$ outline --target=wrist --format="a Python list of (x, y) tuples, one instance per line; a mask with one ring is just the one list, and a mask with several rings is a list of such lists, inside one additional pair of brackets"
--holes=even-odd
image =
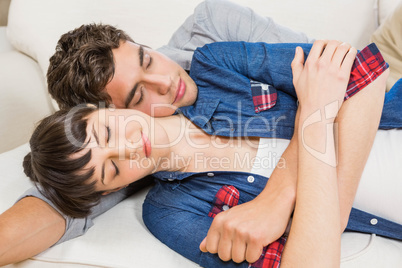
[(273, 205), (282, 211), (288, 211), (289, 215), (293, 212), (294, 207), (296, 199), (296, 189), (295, 185), (291, 184), (284, 184), (280, 185), (276, 185), (275, 187), (266, 187), (263, 192), (260, 193), (255, 200), (264, 203), (264, 206), (271, 206)]

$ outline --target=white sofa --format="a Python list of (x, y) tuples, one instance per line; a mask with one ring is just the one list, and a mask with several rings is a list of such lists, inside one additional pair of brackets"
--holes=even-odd
[[(8, 25), (0, 28), (0, 135), (2, 142), (0, 146), (0, 170), (2, 170), (0, 192), (0, 213), (6, 210), (31, 184), (22, 172), (22, 158), (29, 150), (27, 142), (36, 122), (46, 115), (55, 111), (57, 107), (48, 96), (45, 81), (45, 77), (49, 57), (53, 54), (56, 43), (61, 34), (85, 23), (98, 22), (109, 23), (125, 30), (138, 42), (146, 44), (156, 48), (168, 42), (169, 38), (174, 31), (202, 0), (146, 0), (71, 0), (67, 1), (55, 0), (12, 0), (9, 12)], [(142, 202), (148, 189), (144, 189), (96, 219), (95, 224), (86, 235), (56, 246), (26, 261), (5, 267), (187, 267), (199, 267), (172, 251), (151, 235), (142, 222), (141, 213)], [(302, 31), (314, 38), (337, 39), (351, 43), (359, 49), (368, 44), (371, 35), (379, 25), (401, 0), (394, 0), (256, 0), (233, 0), (242, 5), (247, 5), (262, 15), (272, 17), (278, 22), (291, 28)], [(368, 234), (345, 233), (342, 238), (342, 267), (402, 267), (402, 243)], [(379, 161), (385, 154), (381, 148), (397, 141), (402, 136), (395, 132), (380, 132), (376, 139), (373, 152), (370, 158), (362, 179), (374, 179), (377, 170), (385, 170)], [(381, 175), (402, 177), (401, 173), (386, 173)]]

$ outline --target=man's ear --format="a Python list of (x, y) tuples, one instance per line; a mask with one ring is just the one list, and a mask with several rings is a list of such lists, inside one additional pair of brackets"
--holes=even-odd
[(120, 187), (112, 190), (103, 192), (102, 195), (107, 195), (111, 193), (115, 192), (127, 187), (129, 185), (125, 185), (125, 186)]

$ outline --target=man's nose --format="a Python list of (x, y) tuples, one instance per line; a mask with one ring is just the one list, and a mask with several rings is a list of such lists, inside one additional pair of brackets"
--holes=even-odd
[(173, 86), (173, 82), (170, 76), (166, 75), (156, 75), (152, 74), (147, 76), (146, 79), (147, 84), (149, 89), (152, 90), (161, 95), (164, 95), (168, 93), (172, 87)]

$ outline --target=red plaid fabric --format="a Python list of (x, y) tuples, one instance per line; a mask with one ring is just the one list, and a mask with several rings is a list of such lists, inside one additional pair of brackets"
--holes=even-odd
[(233, 186), (223, 186), (216, 194), (213, 202), (214, 204), (209, 213), (208, 212), (208, 216), (213, 218), (219, 213), (232, 207), (237, 205), (239, 201), (239, 191)]
[[(373, 81), (387, 69), (388, 67), (376, 45), (372, 43), (358, 53), (352, 67), (350, 78), (344, 99), (347, 100)], [(256, 113), (272, 108), (277, 103), (277, 90), (272, 86), (264, 84), (254, 81), (250, 81), (254, 107)]]
[[(280, 265), (281, 257), (287, 237), (283, 236), (274, 242), (264, 248), (259, 260), (249, 265), (250, 268), (278, 268)], [(213, 218), (219, 213), (232, 207), (237, 205), (239, 201), (239, 191), (233, 186), (222, 186), (219, 190), (215, 196), (212, 208), (208, 214), (208, 216)]]
[(346, 92), (345, 96), (345, 100), (351, 97), (373, 81), (387, 69), (388, 69), (388, 64), (384, 60), (380, 52), (375, 44), (371, 43), (357, 54), (356, 58), (353, 65), (350, 78)]
[(276, 89), (272, 86), (270, 85), (264, 84), (254, 81), (250, 80), (251, 90), (255, 112), (258, 113), (265, 110), (272, 108), (276, 104), (277, 98), (277, 93)]
[(276, 268), (280, 267), (281, 257), (287, 237), (283, 236), (277, 240), (266, 247), (264, 247), (263, 252), (260, 257), (258, 261), (249, 265), (249, 268)]

